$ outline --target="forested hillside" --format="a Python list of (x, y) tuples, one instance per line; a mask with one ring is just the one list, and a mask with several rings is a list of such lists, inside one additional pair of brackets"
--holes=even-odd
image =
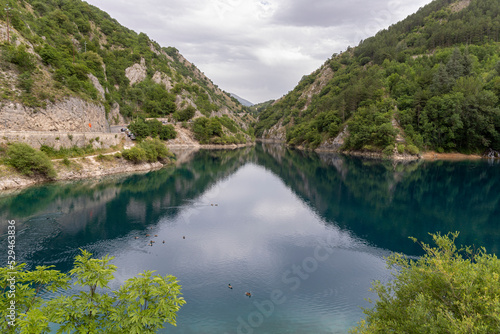
[(42, 108), (72, 96), (103, 105), (111, 122), (118, 122), (122, 115), (127, 121), (139, 117), (167, 117), (179, 121), (186, 121), (196, 115), (217, 118), (226, 115), (242, 136), (250, 138), (245, 121), (240, 120), (246, 110), (236, 99), (220, 89), (197, 68), (183, 57), (176, 48), (161, 46), (143, 33), (137, 33), (121, 25), (106, 13), (80, 0), (3, 0), (0, 9), (1, 42), (0, 46), (1, 56), (1, 99), (4, 103), (9, 101), (35, 108)]
[[(277, 128), (286, 128), (286, 142), (291, 145), (315, 148), (330, 142), (348, 127), (342, 149), (382, 152), (390, 154), (396, 150), (415, 154), (420, 150), (455, 151), (467, 153), (481, 153), (490, 148), (500, 151), (500, 2), (496, 0), (435, 0), (411, 16), (340, 54), (335, 54), (318, 70), (302, 79), (295, 89), (261, 113), (256, 129), (257, 137), (272, 137)], [(402, 137), (395, 146), (398, 134)]]

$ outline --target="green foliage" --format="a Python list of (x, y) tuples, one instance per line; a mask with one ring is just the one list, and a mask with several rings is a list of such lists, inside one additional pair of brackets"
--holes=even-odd
[(96, 158), (96, 160), (103, 162), (109, 162), (114, 161), (115, 157), (112, 155), (107, 155), (99, 154)]
[(23, 174), (28, 176), (39, 175), (49, 178), (55, 178), (57, 175), (52, 163), (52, 162), (44, 152), (36, 150), (30, 146), (24, 143), (14, 143), (9, 145), (7, 153), (6, 163), (12, 166)]
[(7, 45), (3, 47), (2, 57), (4, 61), (16, 64), (21, 72), (29, 71), (33, 71), (36, 67), (35, 59), (33, 55), (28, 52), (24, 44), (20, 44), (19, 46)]
[[(287, 144), (315, 148), (322, 141), (335, 136), (349, 122), (349, 149), (383, 150), (390, 144), (391, 131), (388, 124), (377, 130), (375, 124), (359, 126), (362, 121), (355, 115), (366, 113), (367, 108), (373, 111), (368, 115), (371, 121), (376, 120), (370, 115), (396, 111), (396, 118), (403, 129), (403, 135), (408, 143), (419, 149), (483, 153), (488, 148), (500, 148), (500, 80), (498, 76), (500, 72), (499, 58), (500, 48), (500, 2), (492, 0), (475, 0), (461, 11), (455, 12), (449, 8), (451, 0), (436, 0), (424, 7), (415, 14), (363, 41), (355, 48), (332, 57), (319, 70), (308, 76), (303, 77), (295, 89), (276, 102), (260, 112), (254, 133), (259, 137), (278, 124), (286, 128)], [(380, 104), (388, 100), (394, 101), (391, 110)], [(373, 132), (381, 130), (382, 134), (378, 136)]]
[(196, 139), (202, 143), (208, 143), (211, 138), (216, 136), (220, 137), (223, 135), (222, 128), (220, 121), (216, 118), (212, 118), (200, 117), (193, 122), (192, 129)]
[[(83, 157), (83, 156), (95, 153), (100, 151), (98, 149), (94, 149), (91, 144), (87, 144), (87, 145), (83, 147), (79, 147), (75, 145), (69, 148), (62, 147), (57, 150), (50, 146), (44, 145), (40, 146), (40, 151), (44, 152), (49, 158), (54, 159), (59, 159), (79, 157)], [(68, 137), (72, 141), (73, 136), (68, 133)]]
[(137, 139), (143, 139), (147, 137), (158, 137), (163, 140), (167, 140), (176, 138), (177, 133), (174, 128), (172, 124), (164, 125), (159, 121), (155, 119), (149, 120), (144, 120), (139, 118), (139, 119), (129, 124), (128, 129), (133, 133), (134, 133)]
[(346, 150), (364, 150), (372, 151), (381, 150), (388, 146), (394, 146), (396, 132), (391, 123), (391, 112), (382, 113), (375, 107), (367, 108), (360, 108), (348, 123), (350, 135), (346, 140), (344, 145)]
[(411, 144), (407, 146), (406, 149), (411, 155), (418, 155), (420, 151), (419, 151), (418, 147), (414, 146), (416, 145)]
[(177, 133), (175, 130), (174, 126), (171, 124), (166, 124), (168, 125), (163, 125), (160, 132), (159, 133), (159, 138), (162, 140), (166, 140), (175, 139), (177, 135)]
[(188, 121), (189, 120), (194, 117), (196, 110), (193, 106), (190, 105), (187, 107), (173, 114), (174, 119), (180, 122)]
[(145, 150), (137, 146), (132, 147), (132, 148), (122, 151), (122, 156), (126, 159), (131, 161), (135, 163), (141, 163), (146, 161), (147, 159)]
[[(181, 287), (175, 277), (155, 275), (151, 271), (147, 271), (134, 278), (129, 279), (116, 291), (109, 290), (109, 283), (114, 279), (115, 265), (110, 264), (112, 257), (106, 256), (101, 259), (92, 258), (89, 252), (82, 250), (82, 254), (75, 257), (74, 268), (67, 275), (51, 268), (53, 266), (38, 266), (34, 271), (25, 271), (25, 264), (11, 265), (0, 269), (0, 283), (3, 293), (0, 297), (2, 319), (0, 327), (4, 333), (49, 333), (49, 323), (55, 323), (60, 325), (58, 332), (97, 333), (155, 333), (160, 329), (164, 328), (166, 323), (176, 325), (176, 314), (185, 301), (181, 296)], [(16, 272), (16, 307), (17, 317), (15, 326), (9, 325), (8, 310), (11, 300), (8, 293), (12, 272)], [(63, 295), (47, 300), (43, 295), (48, 292), (53, 293), (69, 289), (70, 279), (83, 290), (70, 295)]]
[[(211, 118), (201, 117), (195, 119), (192, 124), (192, 130), (196, 139), (202, 144), (218, 144), (222, 145), (229, 144), (239, 144), (246, 143), (246, 139), (242, 132), (238, 132), (237, 124), (225, 114), (223, 117), (215, 117)], [(236, 134), (233, 136), (229, 136), (224, 133), (223, 127)]]
[[(108, 110), (117, 103), (123, 116), (133, 119), (137, 117), (155, 117), (173, 115), (180, 121), (187, 121), (193, 117), (193, 109), (189, 107), (185, 109), (177, 111), (176, 101), (196, 103), (193, 107), (208, 116), (224, 107), (235, 113), (246, 110), (240, 104), (233, 101), (226, 92), (220, 90), (193, 65), (187, 62), (174, 47), (162, 48), (143, 33), (137, 33), (122, 26), (106, 13), (83, 1), (53, 1), (27, 0), (26, 2), (10, 1), (10, 20), (12, 24), (12, 38), (19, 36), (20, 45), (4, 43), (0, 46), (1, 67), (19, 72), (19, 88), (24, 93), (4, 95), (4, 97), (30, 106), (45, 107), (43, 103), (49, 96), (52, 102), (74, 96), (103, 105)], [(146, 68), (146, 78), (131, 85), (125, 70), (135, 64), (144, 64)], [(89, 77), (92, 73), (105, 90), (104, 102)], [(165, 130), (164, 137), (171, 137), (172, 133)], [(5, 14), (3, 10), (0, 14), (5, 22)], [(175, 88), (169, 90), (165, 87), (170, 85)], [(41, 67), (44, 71), (37, 71), (37, 67)], [(47, 80), (47, 73), (52, 79)]]
[(160, 140), (156, 139), (146, 139), (130, 149), (124, 150), (122, 152), (122, 156), (126, 159), (131, 161), (135, 163), (150, 162), (154, 162), (163, 160), (172, 156), (171, 152), (168, 149)]
[(367, 317), (350, 333), (496, 333), (500, 331), (500, 280), (500, 260), (494, 255), (487, 254), (485, 249), (474, 250), (469, 247), (457, 249), (455, 242), (458, 232), (442, 236), (436, 233), (433, 237), (436, 248), (425, 244), (421, 245), (426, 254), (417, 260), (411, 260), (400, 254), (391, 255), (386, 261), (393, 271), (394, 279), (385, 285), (378, 282), (374, 283), (373, 289), (379, 296), (372, 309), (363, 309)]

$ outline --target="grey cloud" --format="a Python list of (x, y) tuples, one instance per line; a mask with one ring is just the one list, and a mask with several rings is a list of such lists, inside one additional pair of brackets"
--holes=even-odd
[[(162, 46), (174, 46), (221, 88), (254, 102), (278, 98), (293, 88), (304, 74), (308, 74), (319, 67), (333, 53), (345, 50), (348, 45), (355, 46), (360, 40), (375, 34), (379, 30), (403, 18), (431, 0), (415, 0), (411, 2), (404, 0), (268, 0), (266, 15), (259, 17), (243, 11), (243, 0), (140, 0), (87, 0), (92, 4), (107, 12), (121, 24), (137, 32), (143, 32)], [(296, 52), (302, 56), (295, 61), (287, 59), (285, 55)], [(272, 67), (266, 60), (275, 56), (276, 64)], [(222, 13), (216, 12), (221, 7)]]
[(345, 0), (340, 1), (324, 0), (291, 0), (284, 3), (279, 7), (273, 18), (273, 23), (297, 26), (323, 27), (342, 26), (356, 20), (362, 21), (370, 18), (376, 15), (376, 11), (387, 7), (388, 0), (374, 0), (370, 1), (356, 0), (347, 1)]

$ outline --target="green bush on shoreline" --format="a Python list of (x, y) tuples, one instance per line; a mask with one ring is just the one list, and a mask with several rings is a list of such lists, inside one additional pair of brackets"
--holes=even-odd
[(361, 334), (382, 333), (500, 333), (500, 325), (500, 260), (494, 255), (487, 254), (484, 248), (476, 249), (469, 247), (457, 249), (455, 242), (458, 232), (443, 236), (439, 234), (432, 235), (436, 248), (425, 244), (421, 245), (426, 254), (415, 261), (400, 254), (394, 254), (388, 257), (387, 262), (390, 269), (394, 269), (393, 280), (384, 285), (378, 281), (373, 284), (372, 290), (377, 293), (378, 299), (372, 309), (363, 309), (367, 317), (349, 332)]
[(13, 167), (21, 173), (28, 176), (39, 175), (52, 179), (56, 177), (57, 175), (52, 162), (44, 152), (39, 151), (24, 143), (11, 143), (7, 148), (5, 163)]
[(122, 156), (127, 160), (131, 161), (135, 163), (150, 162), (154, 162), (162, 160), (172, 156), (172, 154), (164, 144), (160, 140), (156, 139), (148, 139), (139, 143), (135, 146), (129, 149), (122, 151)]

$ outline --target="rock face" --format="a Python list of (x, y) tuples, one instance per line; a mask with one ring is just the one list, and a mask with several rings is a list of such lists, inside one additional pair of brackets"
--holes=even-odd
[(112, 107), (108, 115), (109, 123), (112, 125), (124, 125), (126, 122), (120, 112), (120, 108), (118, 103), (115, 103)]
[(105, 91), (101, 84), (100, 83), (97, 77), (96, 77), (92, 74), (89, 73), (88, 76), (92, 83), (99, 93), (101, 98), (104, 99), (105, 97)]
[(170, 91), (173, 87), (172, 83), (169, 77), (166, 74), (156, 71), (152, 79), (155, 83), (164, 85), (167, 90)]
[(484, 155), (485, 158), (492, 159), (500, 159), (500, 152), (494, 150), (490, 148)]
[(285, 127), (282, 126), (282, 122), (281, 119), (278, 123), (268, 130), (265, 130), (262, 136), (262, 139), (266, 141), (282, 142), (286, 142), (286, 131)]
[(71, 97), (63, 101), (47, 105), (46, 109), (27, 107), (19, 103), (7, 102), (0, 106), (0, 130), (31, 131), (60, 131), (83, 132), (110, 132), (109, 124), (106, 118), (105, 110), (103, 106), (86, 102), (78, 98)]
[(125, 70), (125, 76), (129, 79), (130, 83), (130, 85), (132, 85), (138, 82), (142, 82), (146, 77), (147, 75), (147, 69), (145, 65), (145, 61), (144, 58), (141, 58), (141, 63), (139, 64), (135, 64)]
[(66, 148), (75, 146), (79, 147), (83, 147), (90, 145), (95, 148), (108, 148), (119, 144), (127, 140), (125, 133), (106, 133), (94, 132), (90, 133), (74, 132), (55, 132), (33, 131), (0, 131), (0, 143), (19, 142), (23, 142), (35, 148), (39, 148), (44, 145), (58, 149), (65, 146)]
[(345, 140), (349, 134), (348, 131), (348, 127), (346, 126), (342, 132), (338, 134), (338, 136), (332, 140), (333, 139), (330, 139), (322, 143), (316, 150), (316, 151), (321, 152), (340, 152), (342, 147), (344, 144)]

